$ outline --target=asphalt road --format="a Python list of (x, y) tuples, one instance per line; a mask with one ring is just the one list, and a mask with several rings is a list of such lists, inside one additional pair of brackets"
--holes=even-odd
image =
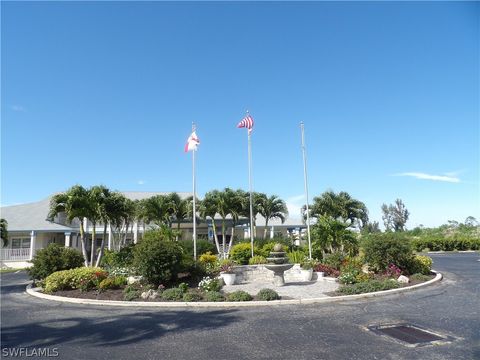
[[(480, 257), (478, 253), (432, 255), (435, 269), (441, 271), (445, 278), (440, 283), (415, 291), (386, 297), (341, 303), (293, 306), (204, 310), (178, 310), (104, 307), (98, 306), (67, 304), (38, 299), (25, 294), (26, 277), (24, 273), (10, 273), (1, 275), (1, 337), (2, 357), (7, 358), (16, 351), (23, 351), (23, 359), (45, 350), (52, 356), (64, 359), (251, 359), (416, 359), (428, 360), (451, 359), (480, 359)], [(408, 322), (441, 334), (452, 336), (456, 339), (448, 344), (410, 347), (367, 330), (367, 326)]]

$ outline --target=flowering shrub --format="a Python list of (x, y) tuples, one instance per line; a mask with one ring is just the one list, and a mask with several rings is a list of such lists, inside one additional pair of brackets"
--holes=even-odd
[(410, 274), (419, 273), (426, 275), (430, 274), (432, 265), (433, 262), (431, 258), (427, 256), (415, 255), (411, 261), (408, 267), (408, 271)]
[(320, 263), (316, 265), (315, 264), (314, 271), (317, 272), (324, 272), (326, 276), (337, 277), (340, 275), (340, 271), (335, 269), (335, 268), (329, 266), (321, 263)]
[(207, 276), (202, 279), (198, 285), (199, 289), (205, 292), (212, 292), (212, 291), (216, 292), (220, 291), (221, 287), (222, 287), (220, 282), (218, 279), (212, 278), (211, 278)]
[(203, 268), (204, 268), (207, 275), (217, 275), (219, 271), (219, 265), (218, 260), (216, 255), (213, 255), (210, 251), (200, 256), (199, 261)]
[(125, 285), (126, 285), (127, 281), (125, 277), (121, 276), (115, 276), (113, 277), (108, 277), (100, 282), (98, 286), (98, 290), (103, 291), (109, 289), (118, 289)]
[(394, 264), (389, 264), (387, 268), (384, 272), (383, 274), (385, 277), (394, 278), (398, 278), (401, 274), (402, 272), (400, 268), (399, 268)]
[(357, 282), (356, 277), (358, 274), (359, 273), (352, 271), (348, 271), (350, 272), (342, 272), (338, 278), (340, 283), (343, 284), (353, 284)]
[(73, 269), (56, 272), (48, 276), (45, 281), (45, 292), (53, 292), (61, 290), (78, 289), (84, 291), (97, 288), (101, 281), (108, 277), (108, 272), (100, 268), (92, 268), (82, 267)]

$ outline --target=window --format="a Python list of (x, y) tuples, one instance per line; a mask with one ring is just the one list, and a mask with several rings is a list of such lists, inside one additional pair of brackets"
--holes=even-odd
[(12, 249), (29, 248), (30, 248), (30, 243), (31, 239), (29, 238), (16, 238), (12, 239)]

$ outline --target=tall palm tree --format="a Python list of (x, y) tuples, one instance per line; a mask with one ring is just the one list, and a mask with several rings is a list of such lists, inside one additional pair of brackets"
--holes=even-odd
[(213, 232), (215, 244), (218, 252), (220, 255), (220, 247), (217, 234), (215, 220), (215, 216), (217, 213), (217, 205), (219, 194), (219, 190), (213, 190), (206, 193), (203, 200), (199, 204), (199, 213), (202, 218), (206, 220), (210, 218), (212, 222)]
[(357, 224), (361, 227), (368, 222), (368, 211), (364, 203), (351, 197), (347, 192), (339, 192), (338, 194), (332, 191), (326, 191), (319, 197), (314, 197), (312, 206), (310, 208), (310, 216), (318, 219), (320, 216), (324, 216), (342, 220), (350, 226), (353, 226)]
[(230, 206), (230, 214), (232, 219), (232, 223), (231, 236), (229, 244), (227, 253), (229, 253), (232, 247), (234, 239), (234, 234), (235, 228), (238, 222), (239, 217), (245, 213), (245, 208), (246, 204), (245, 200), (246, 196), (246, 192), (240, 189), (238, 189), (231, 193)]
[(146, 199), (145, 204), (145, 219), (147, 224), (152, 222), (159, 226), (165, 225), (170, 226), (171, 224), (171, 209), (169, 200), (167, 196), (163, 195), (157, 195)]
[(288, 214), (288, 209), (285, 202), (281, 199), (275, 195), (271, 195), (273, 196), (262, 198), (259, 207), (259, 212), (265, 219), (265, 223), (264, 234), (263, 238), (266, 239), (267, 233), (268, 223), (270, 219), (280, 219), (283, 225)]
[(52, 222), (56, 216), (61, 213), (65, 213), (67, 221), (71, 223), (75, 219), (79, 222), (81, 245), (85, 266), (89, 266), (89, 261), (86, 249), (85, 232), (83, 219), (89, 217), (92, 211), (91, 203), (89, 200), (89, 191), (79, 185), (75, 185), (63, 193), (60, 193), (53, 196), (50, 202), (50, 207), (47, 219)]
[[(260, 207), (263, 200), (267, 197), (265, 193), (254, 192), (252, 193), (253, 227), (253, 236), (256, 237), (256, 218), (260, 211)], [(244, 196), (243, 201), (243, 207), (241, 215), (249, 219), (250, 219), (250, 192), (243, 192)]]
[(168, 195), (167, 197), (169, 204), (169, 208), (170, 206), (169, 212), (171, 215), (171, 221), (176, 222), (177, 226), (176, 240), (177, 242), (180, 232), (180, 226), (181, 222), (187, 218), (188, 214), (189, 207), (189, 203), (186, 199), (182, 199), (179, 195), (175, 192)]
[(107, 189), (106, 189), (104, 202), (101, 205), (100, 212), (101, 210), (100, 216), (101, 220), (104, 225), (104, 229), (103, 236), (100, 248), (96, 262), (96, 266), (99, 266), (103, 256), (107, 233), (107, 228), (108, 224), (121, 224), (123, 220), (128, 214), (125, 213), (125, 202), (126, 198), (121, 194), (117, 192), (111, 192)]
[[(88, 191), (88, 195), (90, 206), (92, 210), (87, 218), (91, 221), (92, 225), (92, 235), (91, 258), (90, 263), (93, 267), (96, 263), (96, 226), (99, 222), (104, 221), (105, 225), (108, 221), (108, 218), (106, 208), (108, 200), (107, 199), (110, 195), (110, 190), (102, 185), (97, 186), (92, 186)], [(106, 224), (105, 226), (105, 232), (106, 230)]]

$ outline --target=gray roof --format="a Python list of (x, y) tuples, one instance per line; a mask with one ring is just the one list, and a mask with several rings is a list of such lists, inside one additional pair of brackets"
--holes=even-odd
[[(47, 198), (37, 202), (1, 207), (0, 216), (8, 221), (8, 232), (22, 232), (35, 230), (36, 231), (67, 231), (78, 230), (78, 222), (74, 221), (71, 225), (65, 224), (65, 219), (61, 215), (57, 222), (51, 222), (46, 219), (49, 210), (50, 200), (53, 195)], [(172, 192), (120, 192), (131, 200), (138, 200), (148, 198), (157, 195), (167, 195)], [(189, 197), (193, 193), (181, 192), (179, 194), (182, 199)]]
[(50, 197), (37, 202), (11, 206), (1, 207), (1, 218), (7, 219), (8, 225), (8, 232), (19, 231), (68, 231), (74, 229), (70, 226), (66, 226), (50, 222), (46, 220), (47, 215), (49, 211)]

